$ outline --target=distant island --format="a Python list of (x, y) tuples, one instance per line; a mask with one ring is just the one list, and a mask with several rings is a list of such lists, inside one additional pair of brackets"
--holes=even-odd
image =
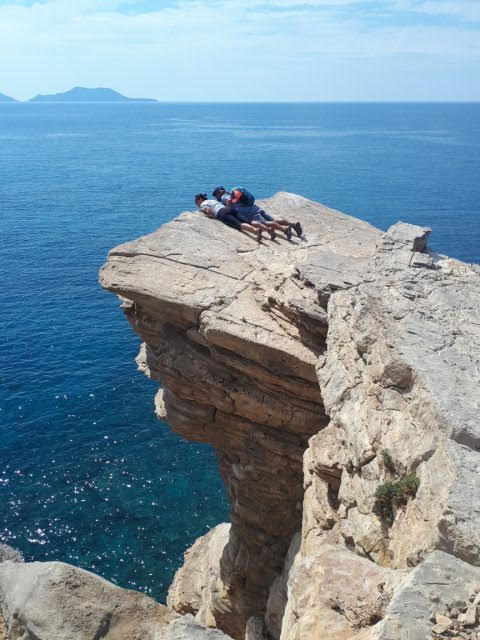
[(16, 102), (18, 101), (13, 98), (4, 94), (0, 93), (0, 103), (11, 102)]
[(157, 100), (145, 98), (130, 98), (110, 88), (95, 88), (75, 87), (68, 91), (61, 93), (46, 95), (38, 95), (27, 102), (106, 102), (110, 103), (115, 102), (158, 102)]

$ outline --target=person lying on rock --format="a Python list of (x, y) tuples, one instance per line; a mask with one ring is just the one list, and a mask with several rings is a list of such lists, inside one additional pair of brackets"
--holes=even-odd
[[(289, 241), (292, 236), (292, 227), (299, 238), (303, 232), (300, 221), (293, 222), (284, 218), (276, 219), (255, 204), (246, 204), (242, 202), (244, 190), (234, 187), (229, 193), (222, 185), (214, 189), (212, 196), (229, 209), (234, 211), (237, 218), (242, 221), (252, 224), (257, 221), (266, 226), (269, 231), (278, 230), (284, 232)], [(271, 235), (272, 239), (276, 236)], [(253, 196), (250, 197), (254, 200)]]
[(220, 202), (216, 200), (209, 200), (206, 194), (198, 193), (194, 198), (197, 208), (209, 218), (220, 220), (225, 224), (240, 231), (252, 233), (256, 236), (257, 242), (262, 242), (262, 233), (264, 229), (263, 225), (255, 226), (245, 222), (240, 221), (236, 216), (234, 211), (229, 209)]
[[(238, 215), (237, 207), (232, 205), (231, 199), (231, 195), (228, 193), (228, 199), (220, 199), (216, 198), (214, 202), (218, 205), (219, 203), (226, 207), (228, 212), (234, 216), (240, 223), (244, 223), (249, 224), (257, 229), (261, 229), (263, 233), (264, 232), (268, 233), (273, 241), (276, 237), (275, 230), (273, 226), (267, 226), (264, 221), (260, 219), (256, 219), (252, 218), (247, 220), (245, 216)], [(221, 186), (220, 189), (224, 189)]]

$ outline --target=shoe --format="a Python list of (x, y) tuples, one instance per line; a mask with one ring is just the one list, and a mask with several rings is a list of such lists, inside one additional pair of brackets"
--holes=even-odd
[(271, 240), (275, 240), (277, 236), (277, 235), (274, 229), (269, 229), (269, 232)]
[(295, 230), (298, 237), (302, 237), (301, 236), (303, 232), (300, 222), (296, 222), (293, 226), (293, 227)]
[(285, 230), (285, 234), (288, 240), (290, 241), (292, 237), (292, 232), (291, 227), (287, 227)]

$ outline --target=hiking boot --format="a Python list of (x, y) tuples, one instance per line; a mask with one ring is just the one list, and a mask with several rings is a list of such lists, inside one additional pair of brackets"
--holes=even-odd
[(293, 226), (293, 227), (295, 230), (298, 237), (301, 237), (303, 232), (302, 227), (299, 221), (297, 221)]
[(292, 231), (290, 226), (285, 229), (285, 234), (288, 240), (290, 241), (292, 237)]

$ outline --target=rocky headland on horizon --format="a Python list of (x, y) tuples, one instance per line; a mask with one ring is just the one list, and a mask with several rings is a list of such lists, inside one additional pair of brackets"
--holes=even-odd
[[(100, 103), (142, 102), (153, 103), (158, 102), (157, 100), (149, 98), (130, 98), (110, 88), (97, 88), (75, 87), (70, 90), (65, 92), (53, 94), (38, 95), (24, 102), (47, 103), (91, 102)], [(0, 93), (0, 102), (21, 102), (19, 101)]]
[(9, 96), (2, 93), (0, 93), (0, 103), (11, 103), (18, 102), (17, 100)]
[(430, 229), (399, 222), (384, 233), (371, 225), (294, 194), (279, 193), (261, 204), (275, 216), (296, 215), (303, 225), (304, 237), (256, 244), (254, 240), (198, 213), (186, 212), (153, 233), (113, 249), (100, 273), (100, 285), (119, 296), (127, 319), (144, 342), (137, 359), (139, 369), (161, 384), (155, 400), (157, 415), (183, 438), (213, 444), (231, 503), (231, 521), (214, 527), (188, 550), (170, 588), (166, 607), (138, 592), (124, 590), (91, 573), (60, 562), (23, 563), (12, 551), (0, 549), (0, 604), (8, 640), (229, 640), (401, 640), (478, 639), (480, 633), (480, 438), (478, 389), (480, 382), (480, 268), (433, 252), (427, 246)]

